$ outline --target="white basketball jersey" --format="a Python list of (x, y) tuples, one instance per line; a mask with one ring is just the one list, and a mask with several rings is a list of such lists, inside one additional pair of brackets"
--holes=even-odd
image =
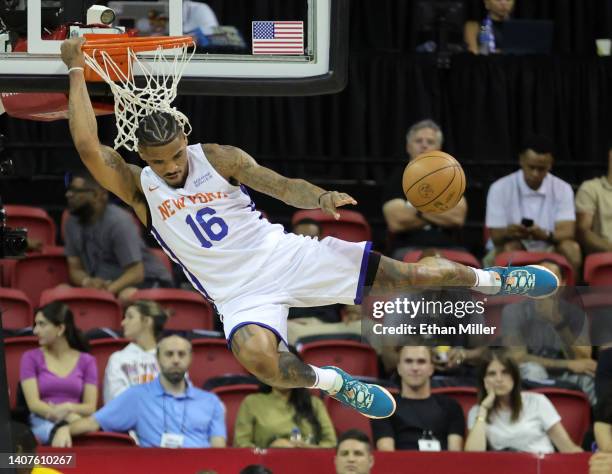
[(187, 277), (198, 291), (209, 299), (221, 302), (240, 295), (240, 291), (259, 271), (284, 234), (283, 226), (276, 224), (271, 224), (258, 213), (244, 186), (234, 186), (219, 174), (208, 161), (200, 144), (187, 146), (189, 173), (183, 188), (172, 188), (148, 166), (141, 172), (141, 184), (150, 212), (148, 217), (150, 230), (169, 257), (181, 266)]

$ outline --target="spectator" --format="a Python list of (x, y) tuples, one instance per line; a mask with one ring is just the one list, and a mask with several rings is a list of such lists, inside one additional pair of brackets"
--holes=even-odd
[(123, 303), (127, 303), (134, 292), (139, 288), (172, 287), (172, 280), (170, 274), (160, 261), (147, 249), (130, 214), (114, 204), (108, 203), (108, 193), (86, 171), (74, 175), (66, 193), (66, 197), (70, 214), (65, 226), (65, 246), (69, 269), (70, 282), (74, 286), (107, 290), (118, 296)]
[(109, 359), (105, 370), (104, 387), (104, 404), (109, 402), (129, 387), (136, 385), (150, 382), (158, 376), (159, 370), (156, 355), (157, 341), (160, 336), (168, 317), (164, 309), (157, 303), (152, 301), (139, 300), (133, 302), (125, 311), (122, 325), (124, 337), (132, 341), (125, 348), (112, 354)]
[[(467, 21), (464, 28), (464, 39), (469, 51), (478, 55), (481, 51), (489, 53), (497, 53), (502, 52), (504, 48), (502, 31), (503, 23), (509, 19), (514, 8), (515, 0), (484, 0), (486, 15), (481, 23), (474, 21)], [(480, 32), (484, 30), (489, 31), (492, 35), (488, 44), (484, 45), (480, 44)]]
[(549, 172), (553, 165), (552, 144), (548, 138), (541, 136), (532, 136), (523, 144), (519, 160), (521, 169), (497, 180), (490, 187), (487, 198), (486, 215), (486, 227), (490, 229), (491, 238), (495, 247), (495, 252), (487, 257), (486, 261), (491, 261), (498, 252), (521, 250), (548, 252), (556, 252), (566, 257), (578, 275), (582, 259), (579, 245), (575, 240), (575, 215), (573, 190), (569, 184)]
[(601, 451), (612, 453), (612, 392), (606, 396), (608, 397), (601, 399), (595, 412), (594, 433), (598, 448)]
[(371, 420), (376, 449), (383, 451), (406, 450), (424, 450), (423, 441), (430, 440), (430, 450), (462, 451), (465, 421), (462, 409), (456, 401), (445, 396), (431, 393), (430, 380), (434, 370), (432, 350), (425, 346), (405, 346), (400, 350), (397, 370), (401, 380), (401, 396), (395, 396), (397, 405), (395, 413), (389, 418)]
[[(464, 225), (467, 213), (467, 202), (464, 196), (454, 208), (443, 213), (424, 213), (415, 209), (406, 199), (402, 191), (402, 179), (404, 168), (389, 183), (382, 210), (389, 231), (393, 234), (391, 247), (388, 252), (395, 258), (401, 260), (404, 254), (411, 250), (425, 247), (437, 247), (446, 248), (459, 247), (453, 237), (452, 232)], [(440, 150), (443, 143), (443, 135), (439, 126), (433, 120), (424, 120), (414, 124), (408, 131), (406, 138), (406, 150), (410, 162), (421, 154), (429, 151)]]
[(336, 455), (334, 459), (336, 474), (346, 474), (350, 473), (359, 474), (370, 474), (372, 468), (374, 464), (374, 457), (372, 451), (370, 440), (366, 434), (356, 429), (351, 429), (342, 434), (339, 438), (336, 450)]
[[(210, 6), (205, 3), (197, 1), (185, 0), (182, 3), (182, 10), (183, 30), (184, 34), (192, 34), (197, 42), (199, 34), (209, 35), (213, 32), (213, 28), (220, 25), (216, 15)], [(159, 10), (153, 8), (148, 13), (147, 17), (139, 19), (136, 23), (136, 27), (140, 33), (149, 36), (155, 36), (168, 35), (168, 17)]]
[(66, 426), (59, 427), (53, 439), (53, 447), (72, 447), (72, 436), (99, 430), (122, 432), (134, 430), (142, 447), (191, 448), (226, 447), (226, 431), (224, 417), (224, 407), (216, 395), (194, 387), (185, 377), (192, 360), (191, 344), (185, 339), (175, 334), (160, 340), (157, 349), (157, 356), (161, 374), (152, 382), (131, 387), (125, 391), (91, 416), (79, 420)]
[[(511, 356), (520, 366), (521, 377), (530, 381), (542, 382), (553, 379), (577, 384), (588, 396), (592, 405), (596, 403), (594, 376), (597, 364), (592, 358), (592, 348), (590, 344), (588, 323), (584, 310), (566, 301), (558, 293), (552, 297), (527, 300), (507, 305), (502, 312), (502, 330), (504, 346), (511, 348)], [(547, 261), (538, 263), (556, 274), (560, 281), (564, 284), (560, 267), (554, 262)]]
[[(336, 445), (336, 438), (334, 428), (326, 409), (321, 399), (311, 395), (309, 390), (305, 388), (291, 388), (283, 389), (264, 385), (261, 393), (248, 395), (241, 404), (236, 418), (234, 440), (234, 447), (280, 448), (315, 447), (332, 447)], [(291, 347), (291, 352), (296, 353)]]
[(587, 254), (598, 252), (612, 252), (612, 215), (608, 212), (612, 207), (612, 142), (608, 150), (608, 175), (586, 181), (582, 183), (576, 195), (576, 209), (578, 238), (583, 250)]
[[(437, 334), (421, 334), (419, 343), (425, 343), (429, 346), (450, 346), (445, 358), (433, 356), (435, 368), (439, 375), (444, 375), (444, 384), (457, 385), (473, 385), (475, 381), (474, 366), (478, 364), (480, 356), (486, 349), (487, 336), (474, 333), (465, 334), (460, 331), (460, 325), (474, 324), (479, 326), (486, 325), (485, 317), (478, 310), (460, 310), (467, 307), (469, 302), (473, 302), (472, 294), (468, 291), (456, 288), (438, 288), (411, 292), (398, 296), (404, 301), (419, 303), (421, 301), (434, 303), (429, 307), (413, 313), (407, 319), (406, 314), (386, 313), (382, 322), (387, 327), (411, 326), (416, 334), (420, 334), (420, 325), (426, 323), (429, 327), (454, 328), (454, 331), (441, 331)], [(406, 345), (415, 345), (414, 337), (406, 334), (373, 334), (365, 324), (363, 329), (367, 329), (368, 341), (380, 350), (381, 359), (386, 373), (395, 372), (399, 353), (395, 348)], [(442, 257), (436, 249), (424, 249), (418, 262), (423, 263), (428, 257)], [(451, 312), (444, 309), (450, 302), (456, 309)]]
[(589, 474), (612, 474), (612, 454), (608, 453), (598, 452), (591, 457), (589, 461)]
[(351, 338), (362, 335), (362, 310), (360, 305), (338, 305), (340, 308), (340, 322), (332, 322), (328, 320), (322, 320), (320, 313), (315, 313), (315, 316), (307, 317), (291, 318), (288, 322), (288, 341), (290, 345), (295, 345), (305, 338), (316, 336), (331, 336), (335, 335), (341, 338), (348, 335)]
[(185, 34), (191, 34), (196, 30), (201, 29), (206, 34), (211, 34), (213, 27), (219, 26), (219, 23), (215, 13), (210, 6), (205, 3), (197, 1), (185, 0), (182, 2), (183, 30)]
[(70, 422), (93, 413), (97, 402), (97, 369), (95, 358), (88, 353), (89, 347), (81, 332), (75, 327), (73, 314), (65, 304), (58, 302), (53, 302), (37, 310), (35, 314), (33, 333), (38, 337), (40, 348), (29, 350), (22, 355), (20, 367), (20, 377), (21, 385), (30, 414), (29, 420), (34, 434), (40, 443), (46, 444), (55, 424), (61, 422)]
[(465, 451), (486, 451), (489, 446), (493, 451), (506, 450), (546, 454), (554, 452), (555, 448), (562, 453), (581, 452), (581, 448), (574, 444), (561, 423), (561, 418), (555, 408), (545, 395), (533, 392), (521, 392), (519, 368), (508, 354), (499, 351), (487, 353), (480, 369), (478, 400), (479, 404), (472, 407), (468, 415), (468, 424), (469, 432), (465, 446)]

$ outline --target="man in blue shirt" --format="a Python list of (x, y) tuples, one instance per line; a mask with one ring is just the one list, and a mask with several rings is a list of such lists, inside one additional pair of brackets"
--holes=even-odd
[(134, 430), (142, 447), (196, 448), (226, 447), (226, 431), (223, 405), (216, 395), (193, 387), (184, 377), (192, 361), (192, 352), (190, 342), (179, 336), (174, 335), (162, 339), (158, 345), (157, 352), (160, 374), (154, 381), (129, 388), (91, 416), (76, 421), (68, 425), (59, 427), (52, 438), (52, 445), (56, 447), (72, 447), (72, 436), (99, 430), (122, 432)]

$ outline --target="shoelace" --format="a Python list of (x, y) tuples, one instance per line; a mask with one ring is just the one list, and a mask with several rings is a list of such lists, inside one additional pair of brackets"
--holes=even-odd
[(342, 396), (353, 405), (357, 408), (364, 408), (369, 409), (374, 401), (374, 394), (370, 392), (366, 384), (363, 383), (356, 380), (346, 381), (342, 389), (338, 394)]

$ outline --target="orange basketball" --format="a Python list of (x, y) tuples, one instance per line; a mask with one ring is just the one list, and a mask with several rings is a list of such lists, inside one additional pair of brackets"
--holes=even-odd
[(444, 212), (452, 208), (459, 202), (465, 190), (466, 182), (465, 176), (462, 168), (455, 158), (448, 154), (440, 151), (431, 151), (419, 155), (406, 166), (403, 176), (403, 190), (409, 202), (418, 210), (423, 212), (438, 213)]

